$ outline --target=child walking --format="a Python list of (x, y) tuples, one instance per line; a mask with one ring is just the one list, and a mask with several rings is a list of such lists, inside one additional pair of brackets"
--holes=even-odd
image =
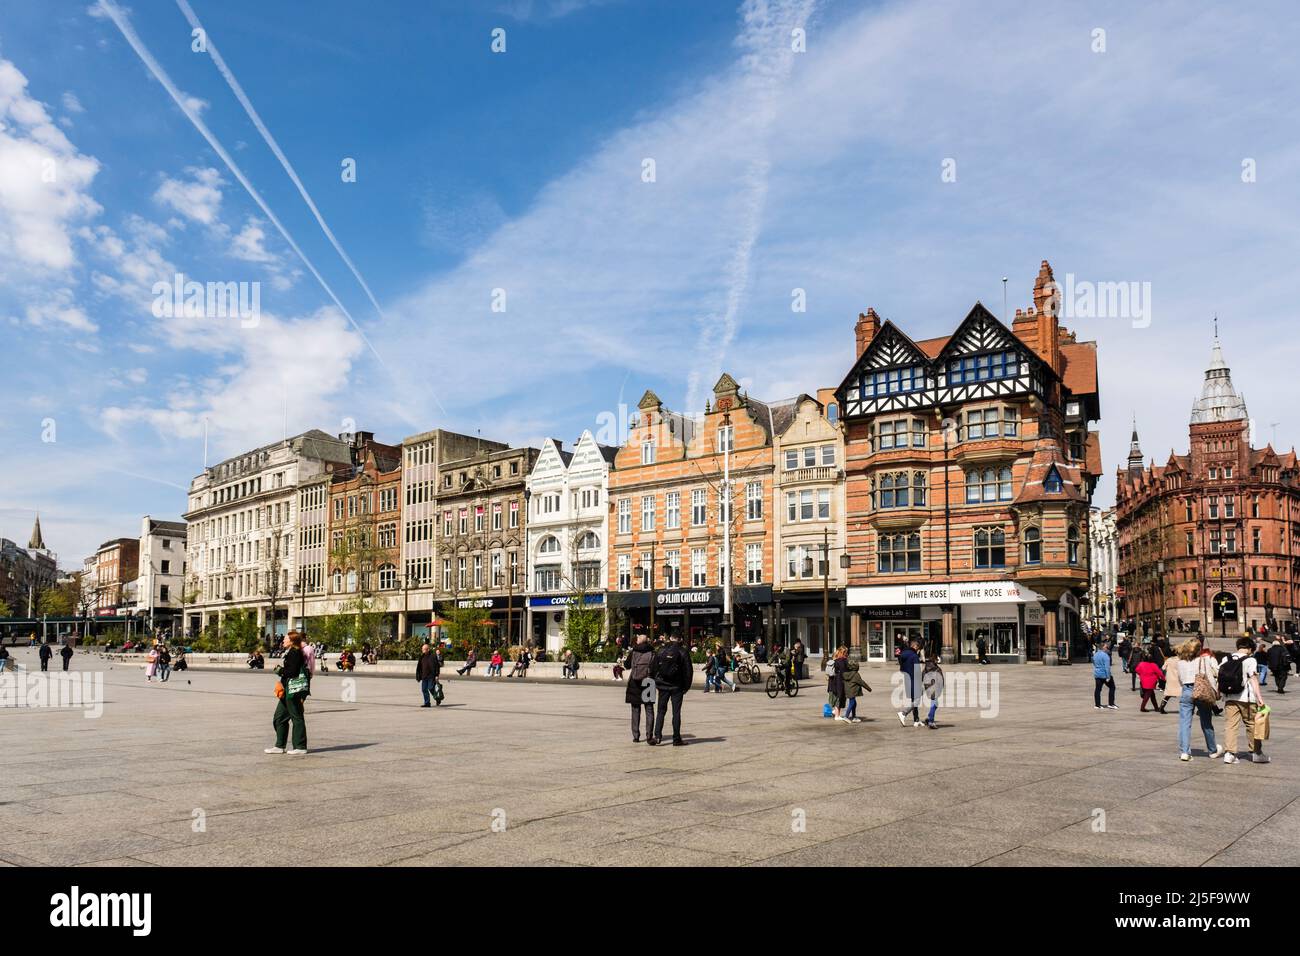
[(1136, 667), (1136, 674), (1141, 686), (1141, 712), (1147, 712), (1147, 703), (1150, 702), (1154, 711), (1163, 712), (1162, 708), (1157, 706), (1154, 698), (1158, 682), (1165, 680), (1165, 674), (1148, 653)]

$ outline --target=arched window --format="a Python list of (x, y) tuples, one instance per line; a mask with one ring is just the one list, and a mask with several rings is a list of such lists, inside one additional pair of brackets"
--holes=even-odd
[(346, 577), (346, 584), (348, 593), (357, 591), (358, 577), (356, 570), (348, 570)]
[(969, 504), (1012, 500), (1012, 471), (1010, 465), (999, 468), (976, 469), (966, 473), (966, 501)]
[(1005, 532), (999, 528), (976, 529), (975, 536), (975, 568), (998, 568), (1005, 567)]
[(342, 573), (339, 569), (332, 572), (332, 591), (336, 593), (341, 593), (343, 589), (343, 580)]
[(1025, 564), (1036, 564), (1041, 563), (1041, 533), (1037, 527), (1028, 527), (1023, 534), (1025, 558)]
[(904, 472), (882, 474), (879, 479), (879, 508), (904, 508), (909, 506), (910, 500), (910, 483), (908, 473)]
[(587, 531), (579, 538), (577, 546), (579, 551), (594, 550), (598, 550), (600, 547), (599, 537), (593, 532)]
[(538, 549), (539, 554), (553, 554), (560, 553), (561, 549), (559, 540), (554, 535), (547, 535), (540, 543)]
[(882, 573), (895, 573), (921, 570), (921, 548), (919, 532), (878, 535), (877, 551), (878, 563), (878, 571)]
[(379, 590), (387, 590), (397, 588), (397, 575), (395, 566), (390, 563), (380, 567), (378, 573)]
[(1079, 562), (1080, 540), (1080, 534), (1077, 526), (1073, 525), (1068, 527), (1067, 536), (1068, 563), (1076, 566)]

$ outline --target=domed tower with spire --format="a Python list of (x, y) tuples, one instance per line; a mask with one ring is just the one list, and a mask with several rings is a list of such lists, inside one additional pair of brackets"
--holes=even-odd
[(1251, 447), (1251, 424), (1244, 396), (1235, 388), (1219, 337), (1216, 319), (1210, 357), (1200, 393), (1191, 406), (1188, 454), (1170, 453), (1165, 465), (1144, 465), (1135, 427), (1128, 462), (1117, 475), (1116, 516), (1123, 618), (1142, 633), (1156, 635), (1190, 631), (1233, 638), (1248, 630), (1296, 632), (1300, 625), (1300, 562), (1296, 558), (1292, 522), (1300, 510), (1300, 469), (1294, 449), (1285, 453)]

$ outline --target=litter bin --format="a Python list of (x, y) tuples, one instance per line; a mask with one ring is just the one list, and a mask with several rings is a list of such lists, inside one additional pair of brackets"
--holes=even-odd
[(1068, 664), (1072, 663), (1070, 657), (1068, 640), (1062, 640), (1057, 642), (1057, 650), (1058, 662), (1062, 664)]

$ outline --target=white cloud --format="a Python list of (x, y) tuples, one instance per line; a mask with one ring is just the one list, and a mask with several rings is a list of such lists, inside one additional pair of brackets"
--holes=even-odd
[(62, 96), (61, 101), (65, 110), (70, 113), (79, 114), (84, 112), (84, 108), (75, 94), (70, 91), (65, 91)]
[(94, 333), (99, 328), (74, 301), (72, 293), (69, 289), (59, 289), (42, 301), (29, 303), (26, 308), (25, 319), (28, 324), (37, 327), (64, 327), (81, 332)]
[(225, 184), (218, 170), (210, 167), (191, 167), (186, 169), (189, 179), (178, 179), (165, 176), (153, 197), (155, 202), (180, 214), (186, 219), (207, 226), (218, 224), (222, 193), (221, 187)]
[(76, 223), (94, 218), (102, 209), (90, 195), (90, 187), (99, 169), (98, 161), (80, 153), (52, 121), (44, 106), (26, 93), (27, 79), (10, 61), (0, 59), (0, 277), (30, 280), (33, 267), (40, 273), (65, 272), (77, 263), (71, 235)]

